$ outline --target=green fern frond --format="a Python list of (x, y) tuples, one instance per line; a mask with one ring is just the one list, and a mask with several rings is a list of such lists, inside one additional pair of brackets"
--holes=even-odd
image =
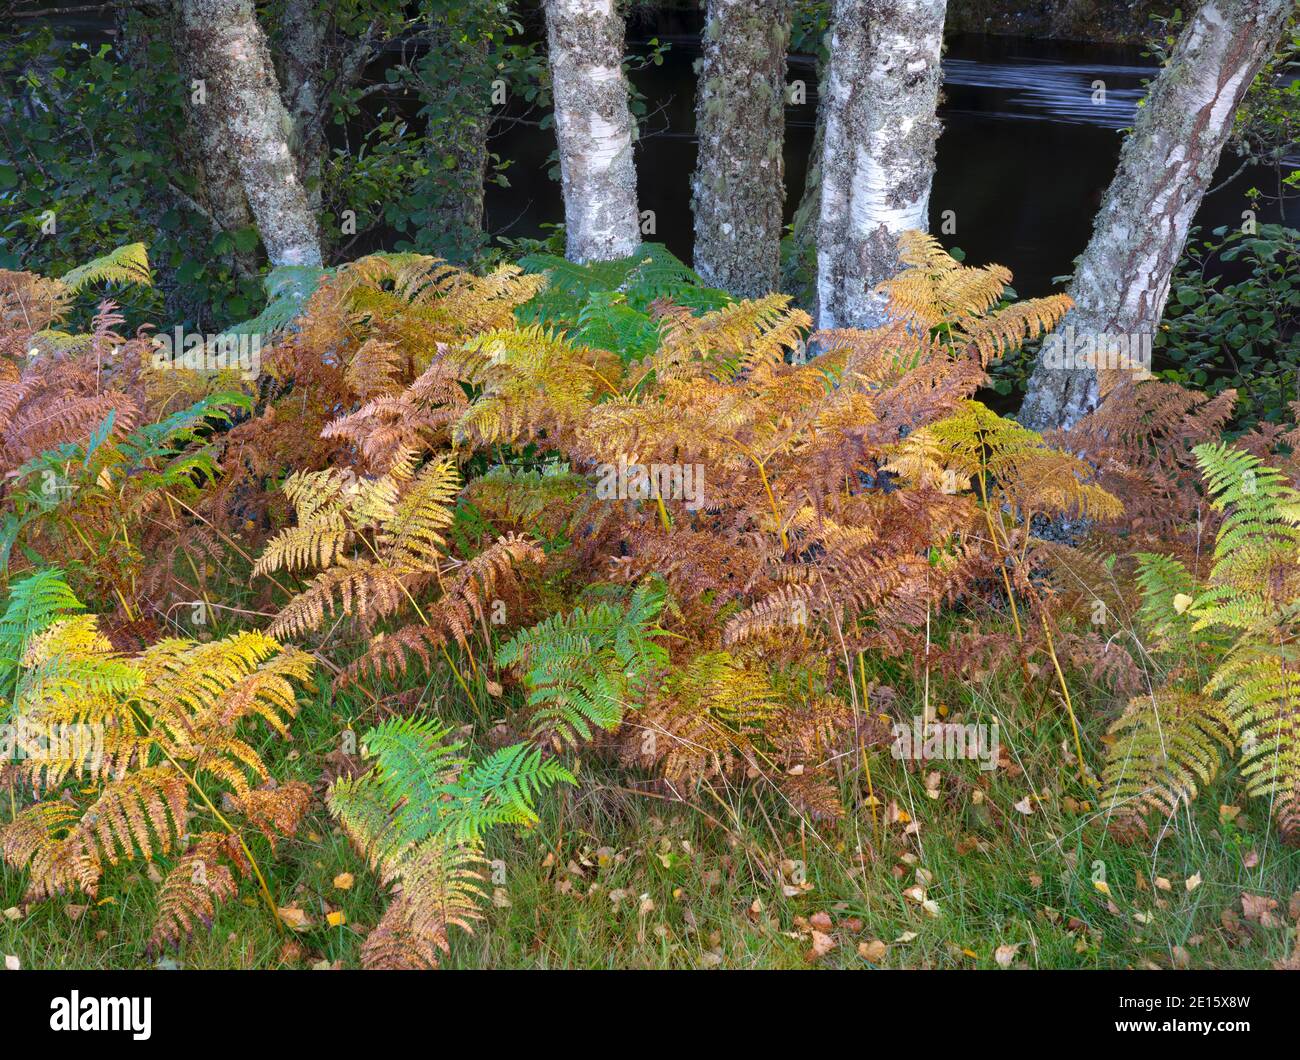
[(1110, 730), (1114, 739), (1109, 747), (1103, 776), (1104, 802), (1112, 831), (1124, 840), (1147, 834), (1147, 817), (1155, 811), (1166, 819), (1196, 798), (1197, 792), (1215, 778), (1224, 753), (1234, 752), (1236, 729), (1221, 705), (1203, 696), (1171, 690), (1133, 700)]
[(655, 622), (665, 603), (665, 591), (655, 584), (640, 586), (625, 606), (603, 603), (554, 616), (514, 637), (497, 651), (498, 666), (522, 665), (529, 706), (534, 710), (530, 725), (535, 735), (553, 735), (570, 744), (589, 739), (595, 729), (613, 730), (621, 723), (626, 706), (641, 698), (645, 681), (667, 663), (667, 652), (658, 640), (665, 633)]
[(152, 278), (145, 243), (133, 243), (121, 246), (110, 252), (74, 268), (65, 273), (61, 280), (70, 290), (79, 291), (89, 285), (102, 282), (132, 284), (152, 286)]

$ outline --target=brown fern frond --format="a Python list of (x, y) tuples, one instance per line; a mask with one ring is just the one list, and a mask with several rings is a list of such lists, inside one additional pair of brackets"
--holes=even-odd
[(363, 967), (374, 969), (430, 969), (438, 967), (442, 956), (449, 952), (448, 930), (454, 925), (471, 934), (475, 923), (482, 920), (484, 876), (479, 867), (487, 862), (473, 847), (452, 845), (436, 837), (421, 844), (402, 861), (400, 890), (364, 943), (361, 954)]
[(234, 874), (220, 859), (227, 856), (231, 837), (225, 834), (208, 832), (197, 836), (190, 848), (164, 877), (159, 886), (157, 898), (158, 910), (147, 948), (150, 956), (170, 946), (177, 947), (199, 927), (211, 929), (218, 904), (234, 897), (238, 889)]

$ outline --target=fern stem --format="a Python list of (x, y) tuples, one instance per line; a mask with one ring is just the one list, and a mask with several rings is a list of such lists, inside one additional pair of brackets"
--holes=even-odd
[[(165, 758), (186, 780), (218, 821), (239, 844), (257, 879), (265, 900), (272, 913), (279, 933), (283, 934), (284, 929), (275, 900), (257, 861), (242, 835), (220, 811), (196, 780), (171, 754), (157, 737), (153, 737), (153, 741)], [(131, 704), (130, 708), (141, 724), (145, 726), (146, 733), (152, 736), (152, 724), (140, 714), (135, 706)]]
[(1002, 552), (1003, 562), (998, 566), (1003, 581), (1011, 611), (1017, 640), (1023, 642), (1024, 638), (1015, 597), (1006, 568), (1006, 561), (1011, 555), (1009, 547), (1004, 543), (995, 529), (991, 514), (989, 500), (984, 478), (985, 468), (981, 467), (977, 479), (986, 523), (994, 547)]
[(1042, 612), (1041, 617), (1048, 649), (1063, 695), (1073, 734), (1080, 778), (1085, 785), (1089, 783), (1086, 773), (1079, 729), (1067, 683), (1054, 646), (1054, 641), (1046, 614)]
[(733, 437), (730, 440), (735, 447), (755, 464), (764, 487), (780, 539), (784, 550), (789, 551), (789, 542), (771, 486), (766, 471), (765, 464), (754, 453)]
[(671, 521), (662, 497), (657, 491), (655, 500), (656, 499), (661, 525), (665, 532), (671, 531), (672, 527)]
[(456, 679), (464, 691), (471, 704), (476, 704), (476, 701), (467, 683), (452, 659), (448, 651), (445, 643), (441, 643), (440, 648), (447, 663)]

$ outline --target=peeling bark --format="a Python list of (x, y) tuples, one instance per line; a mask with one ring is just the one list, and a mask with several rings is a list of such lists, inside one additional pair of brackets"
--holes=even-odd
[(239, 174), (250, 207), (273, 265), (321, 265), (319, 232), (290, 146), (292, 123), (282, 101), (264, 34), (256, 19), (251, 0), (180, 0), (180, 39), (195, 75), (204, 80), (214, 136), (220, 137)]
[(742, 298), (759, 297), (779, 288), (784, 199), (784, 97), (792, 12), (789, 0), (709, 0), (697, 102), (699, 159), (693, 184), (695, 224), (694, 268), (707, 283)]
[[(1205, 0), (1183, 32), (1167, 67), (1161, 72), (1122, 149), (1118, 169), (1096, 219), (1092, 238), (1079, 262), (1069, 292), (1077, 305), (1060, 325), (1082, 336), (1153, 336), (1167, 303), (1173, 271), (1184, 249), (1188, 231), (1215, 172), (1232, 127), (1233, 116), (1263, 63), (1276, 47), (1295, 0)], [(1099, 402), (1098, 380), (1093, 368), (1056, 364), (1042, 356), (1033, 373), (1019, 419), (1035, 429), (1072, 425)]]
[(821, 203), (818, 243), (817, 324), (822, 328), (880, 326), (886, 319), (884, 300), (872, 289), (897, 271), (896, 235), (907, 229), (926, 230), (939, 124), (935, 112), (942, 80), (941, 57), (946, 0), (833, 0), (832, 39), (825, 89), (826, 122), (821, 171)]
[(641, 242), (632, 146), (633, 126), (628, 105), (628, 89), (622, 70), (625, 28), (612, 0), (546, 0), (546, 17), (567, 232), (567, 257), (579, 263), (629, 257)]

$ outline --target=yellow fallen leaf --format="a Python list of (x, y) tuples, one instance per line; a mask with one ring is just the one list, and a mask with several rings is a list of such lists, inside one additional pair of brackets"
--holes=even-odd
[(332, 927), (337, 927), (341, 926), (347, 922), (345, 913), (341, 911), (327, 913), (327, 922)]
[(1202, 881), (1201, 873), (1197, 873), (1190, 877), (1185, 882), (1185, 887), (1187, 892), (1191, 892), (1201, 885)]
[(311, 929), (312, 921), (302, 909), (295, 907), (278, 907), (277, 912), (281, 919), (287, 926), (296, 931), (305, 931)]
[(343, 890), (350, 890), (354, 884), (354, 878), (353, 874), (345, 872), (335, 876), (333, 880), (333, 885), (336, 889)]
[(1173, 605), (1177, 614), (1184, 614), (1194, 602), (1193, 597), (1184, 593), (1177, 593), (1173, 599)]
[(858, 944), (858, 954), (872, 963), (879, 963), (887, 957), (888, 948), (881, 940), (877, 939)]
[(1093, 884), (1096, 890), (1108, 897), (1112, 894), (1107, 882), (1103, 880), (1094, 880)]

